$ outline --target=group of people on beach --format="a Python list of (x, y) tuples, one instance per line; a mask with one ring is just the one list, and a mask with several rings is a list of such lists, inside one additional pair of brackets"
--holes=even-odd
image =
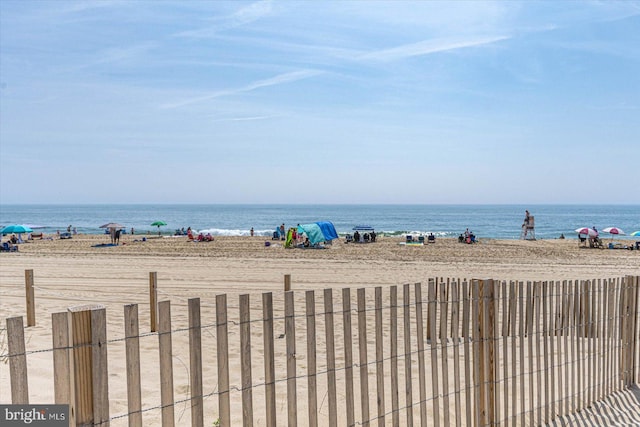
[(476, 237), (472, 231), (471, 231), (467, 228), (464, 233), (459, 235), (458, 240), (459, 243), (464, 243), (471, 244), (476, 242)]

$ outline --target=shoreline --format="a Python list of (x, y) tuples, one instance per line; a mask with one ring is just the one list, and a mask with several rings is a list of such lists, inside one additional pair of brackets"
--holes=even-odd
[[(99, 304), (105, 307), (109, 346), (109, 387), (112, 415), (126, 413), (126, 386), (123, 341), (123, 306), (138, 303), (141, 311), (141, 326), (148, 332), (149, 290), (149, 273), (156, 272), (158, 301), (171, 301), (175, 356), (188, 361), (187, 307), (190, 298), (201, 298), (205, 325), (212, 325), (217, 295), (229, 294), (230, 314), (237, 316), (239, 294), (251, 294), (252, 309), (260, 310), (260, 293), (271, 292), (282, 305), (285, 275), (291, 275), (291, 287), (301, 308), (306, 291), (315, 289), (319, 305), (323, 289), (332, 288), (337, 296), (342, 288), (349, 288), (354, 296), (356, 288), (365, 288), (371, 297), (374, 287), (382, 287), (385, 298), (382, 305), (388, 307), (389, 286), (419, 283), (426, 285), (430, 277), (529, 281), (601, 279), (640, 274), (640, 251), (579, 248), (578, 239), (528, 241), (483, 239), (472, 245), (458, 243), (456, 239), (437, 239), (435, 244), (420, 246), (399, 245), (403, 239), (383, 237), (373, 244), (345, 244), (343, 238), (324, 250), (285, 249), (281, 246), (265, 246), (265, 239), (260, 237), (216, 237), (214, 242), (193, 243), (184, 238), (151, 238), (144, 242), (135, 242), (131, 235), (123, 237), (119, 247), (92, 247), (110, 241), (107, 235), (79, 235), (67, 240), (38, 240), (20, 245), (19, 253), (0, 253), (0, 284), (2, 291), (0, 310), (3, 319), (25, 315), (25, 270), (33, 270), (37, 326), (25, 328), (29, 364), (30, 400), (34, 402), (52, 402), (54, 398), (50, 348), (52, 314), (80, 305)], [(141, 352), (144, 360), (145, 406), (157, 408), (159, 400), (157, 393), (157, 336), (144, 332)], [(185, 394), (189, 384), (187, 372), (175, 361), (176, 367), (176, 393)], [(160, 425), (160, 414), (158, 409), (145, 413), (145, 425)], [(205, 374), (210, 384), (215, 375), (212, 362), (208, 361)], [(0, 368), (2, 382), (8, 384), (8, 364)], [(215, 414), (215, 402), (210, 401), (208, 415)], [(233, 347), (231, 353), (236, 364), (239, 349)], [(263, 413), (263, 403), (255, 400), (257, 411)], [(112, 425), (124, 425), (126, 418), (121, 418)], [(215, 351), (202, 353), (210, 359)], [(8, 394), (3, 392), (2, 401), (8, 400)]]

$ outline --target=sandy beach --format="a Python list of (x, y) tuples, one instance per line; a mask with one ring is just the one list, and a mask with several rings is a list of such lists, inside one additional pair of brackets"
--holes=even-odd
[[(237, 307), (238, 294), (256, 294), (251, 304), (258, 306), (261, 292), (282, 293), (284, 275), (291, 275), (292, 290), (321, 290), (327, 288), (363, 288), (384, 287), (427, 281), (434, 277), (459, 278), (489, 278), (503, 280), (544, 281), (608, 278), (640, 274), (640, 251), (579, 248), (578, 239), (529, 241), (507, 240), (483, 240), (473, 245), (461, 244), (453, 239), (438, 239), (436, 243), (422, 246), (404, 246), (400, 238), (382, 237), (374, 244), (345, 244), (342, 239), (323, 249), (284, 249), (281, 242), (267, 240), (263, 237), (216, 237), (214, 242), (193, 243), (182, 237), (167, 237), (132, 235), (125, 236), (118, 247), (93, 247), (108, 242), (108, 235), (78, 235), (68, 240), (37, 240), (20, 245), (19, 253), (1, 253), (0, 258), (0, 313), (3, 321), (3, 341), (6, 333), (4, 318), (25, 315), (24, 277), (26, 268), (34, 271), (37, 326), (25, 329), (28, 350), (51, 349), (51, 313), (65, 311), (70, 307), (89, 303), (105, 305), (107, 312), (109, 338), (123, 337), (122, 305), (135, 303), (148, 306), (149, 272), (157, 272), (159, 300), (172, 300), (174, 327), (185, 326), (187, 315), (185, 308), (189, 298), (200, 297), (209, 323), (216, 294), (229, 293), (230, 305)], [(29, 363), (30, 398), (33, 403), (53, 401), (50, 353), (30, 354)], [(122, 381), (124, 366), (123, 350), (115, 344), (110, 351), (110, 376), (119, 377), (121, 381), (110, 381), (111, 415), (126, 413), (126, 381)], [(188, 356), (176, 350), (177, 390), (176, 399), (184, 398), (186, 393), (180, 379), (184, 380)], [(4, 362), (0, 366), (0, 403), (10, 403), (8, 366)], [(141, 341), (143, 355), (157, 367), (157, 355), (152, 344)], [(145, 425), (158, 425), (159, 411), (149, 411), (145, 416)], [(180, 347), (187, 338), (186, 334), (176, 334), (173, 347)], [(158, 378), (149, 373), (147, 388), (153, 390)], [(148, 325), (148, 318), (141, 308), (141, 325)], [(112, 421), (112, 425), (126, 425), (126, 418)], [(176, 412), (188, 413), (183, 404)], [(256, 397), (258, 407), (265, 403)], [(1, 350), (6, 353), (6, 340)]]

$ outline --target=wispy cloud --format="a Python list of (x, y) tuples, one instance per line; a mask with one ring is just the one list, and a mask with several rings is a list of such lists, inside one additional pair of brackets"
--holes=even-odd
[(238, 10), (226, 17), (218, 19), (215, 25), (208, 27), (185, 31), (175, 34), (176, 37), (197, 38), (208, 38), (216, 35), (221, 31), (244, 26), (259, 20), (272, 13), (272, 0), (263, 0), (251, 4)]
[(196, 97), (173, 103), (161, 105), (161, 108), (168, 109), (177, 108), (192, 104), (210, 100), (221, 97), (234, 95), (235, 94), (249, 92), (260, 88), (284, 84), (310, 78), (324, 73), (323, 71), (317, 70), (301, 70), (292, 72), (280, 74), (270, 78), (253, 82), (243, 87), (234, 89), (219, 91), (202, 96)]
[(240, 117), (220, 118), (216, 118), (212, 121), (217, 122), (237, 122), (252, 121), (267, 120), (273, 118), (282, 117), (278, 115), (264, 115), (262, 116)]
[(388, 61), (392, 61), (410, 57), (426, 55), (434, 53), (490, 44), (511, 38), (508, 36), (488, 36), (486, 37), (478, 37), (462, 39), (441, 39), (427, 40), (423, 41), (368, 53), (360, 57), (361, 60)]

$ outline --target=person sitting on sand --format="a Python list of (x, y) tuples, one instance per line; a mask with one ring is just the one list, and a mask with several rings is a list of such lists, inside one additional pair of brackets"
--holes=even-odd
[(18, 238), (14, 235), (16, 234), (12, 234), (12, 235), (9, 240), (10, 243), (13, 244), (17, 244), (18, 242)]
[(306, 238), (303, 245), (305, 246), (303, 247), (310, 247), (310, 242), (308, 238)]

